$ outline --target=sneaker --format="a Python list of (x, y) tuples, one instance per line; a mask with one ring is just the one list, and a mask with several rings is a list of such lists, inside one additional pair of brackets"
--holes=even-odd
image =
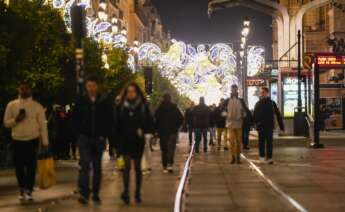
[(142, 173), (143, 176), (149, 175), (151, 172), (151, 171), (147, 169), (148, 170), (143, 170)]
[(231, 162), (231, 164), (235, 164), (236, 163), (236, 159), (233, 155)]
[(25, 199), (25, 191), (21, 189), (20, 192), (20, 194), (18, 196), (18, 200), (20, 201), (24, 201)]
[(96, 195), (92, 197), (92, 201), (97, 204), (101, 204), (102, 201), (101, 200), (99, 196), (97, 195)]
[(30, 191), (26, 191), (25, 195), (25, 199), (28, 201), (33, 201), (33, 199), (32, 192)]
[(265, 163), (266, 161), (264, 157), (260, 157), (259, 160), (260, 163)]
[(206, 147), (204, 150), (205, 153), (208, 151)]
[(169, 171), (166, 169), (164, 169), (163, 172), (165, 174), (167, 174)]
[(267, 159), (267, 163), (271, 165), (275, 164), (274, 163), (273, 159)]
[(81, 195), (78, 197), (78, 201), (80, 204), (87, 205), (89, 201), (88, 198), (84, 197), (86, 196)]
[(169, 173), (173, 173), (173, 167), (172, 166), (168, 166), (167, 170), (168, 170)]
[(237, 158), (237, 164), (241, 164), (241, 160), (239, 156)]

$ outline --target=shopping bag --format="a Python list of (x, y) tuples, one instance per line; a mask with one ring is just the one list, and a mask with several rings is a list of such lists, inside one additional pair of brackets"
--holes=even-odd
[(121, 156), (117, 158), (116, 161), (116, 168), (119, 170), (123, 170), (125, 168), (125, 164), (124, 160), (122, 156)]
[(50, 155), (41, 155), (39, 158), (38, 163), (38, 167), (39, 183), (39, 187), (42, 189), (47, 189), (51, 187), (56, 184), (55, 174), (54, 161), (52, 156)]

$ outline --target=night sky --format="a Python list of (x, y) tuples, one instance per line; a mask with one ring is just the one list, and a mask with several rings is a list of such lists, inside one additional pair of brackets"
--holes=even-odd
[(158, 11), (161, 16), (165, 29), (170, 31), (173, 38), (189, 43), (197, 44), (202, 43), (212, 43), (219, 42), (232, 43), (234, 44), (239, 42), (240, 36), (241, 25), (244, 18), (247, 17), (251, 20), (251, 30), (248, 45), (263, 45), (266, 49), (266, 59), (270, 59), (272, 52), (272, 30), (271, 25), (272, 21), (271, 17), (251, 9), (240, 7), (233, 8), (217, 11), (210, 19), (207, 14), (207, 10), (208, 0), (152, 0)]

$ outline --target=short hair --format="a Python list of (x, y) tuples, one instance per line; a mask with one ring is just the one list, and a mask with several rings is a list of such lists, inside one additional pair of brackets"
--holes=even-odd
[(231, 85), (231, 88), (237, 88), (239, 87), (235, 84)]
[(269, 88), (264, 86), (265, 87), (261, 87), (262, 90), (268, 93), (269, 93)]
[(30, 88), (32, 88), (32, 84), (28, 81), (27, 80), (23, 80), (18, 83), (18, 87), (23, 86), (21, 85), (25, 85), (29, 87)]
[(95, 75), (88, 75), (86, 78), (85, 83), (88, 82), (96, 82), (94, 83), (98, 84), (98, 77)]
[(163, 95), (163, 100), (165, 101), (169, 101), (170, 103), (171, 99), (171, 95), (167, 93)]

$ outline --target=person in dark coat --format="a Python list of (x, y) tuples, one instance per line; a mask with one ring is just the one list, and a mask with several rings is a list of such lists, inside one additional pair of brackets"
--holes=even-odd
[(249, 150), (250, 148), (249, 140), (250, 130), (253, 125), (253, 116), (251, 111), (246, 107), (245, 106), (246, 112), (246, 116), (244, 117), (243, 124), (243, 135), (242, 142), (244, 151), (245, 150)]
[(204, 152), (207, 152), (208, 147), (207, 144), (207, 137), (208, 129), (210, 126), (210, 121), (211, 111), (207, 105), (206, 106), (205, 101), (203, 97), (201, 97), (200, 100), (199, 105), (195, 106), (195, 107), (192, 114), (193, 118), (193, 124), (195, 136), (195, 152), (199, 154), (199, 149), (201, 140), (203, 137), (203, 146)]
[(184, 123), (187, 130), (188, 130), (189, 144), (191, 146), (193, 142), (193, 134), (194, 130), (193, 123), (193, 112), (194, 106), (195, 108), (193, 101), (190, 106), (185, 112), (185, 123)]
[(101, 95), (98, 91), (98, 81), (96, 76), (89, 76), (86, 80), (85, 84), (86, 90), (86, 95), (79, 97), (75, 103), (74, 111), (72, 116), (73, 122), (73, 127), (78, 137), (78, 144), (80, 156), (79, 165), (80, 165), (79, 180), (80, 197), (79, 197), (78, 201), (83, 204), (88, 204), (90, 192), (89, 186), (90, 176), (90, 170), (92, 166), (93, 173), (92, 194), (93, 192), (92, 200), (96, 203), (100, 203), (101, 201), (99, 194), (101, 186), (102, 170), (102, 157), (106, 144), (106, 140), (109, 136), (111, 132), (113, 121), (111, 114), (113, 113), (111, 101), (107, 98)]
[(269, 89), (266, 87), (262, 87), (260, 93), (260, 100), (256, 104), (254, 110), (254, 120), (259, 136), (259, 152), (260, 160), (263, 161), (266, 159), (269, 164), (273, 164), (272, 155), (273, 157), (273, 131), (277, 121), (281, 130), (284, 131), (284, 126), (283, 119), (279, 110), (275, 102), (270, 99), (269, 94)]
[(173, 172), (174, 156), (176, 147), (176, 143), (178, 138), (178, 131), (181, 126), (183, 122), (183, 116), (179, 109), (178, 109), (177, 105), (171, 102), (171, 97), (169, 94), (165, 94), (162, 102), (155, 113), (156, 127), (158, 133), (160, 138), (160, 144), (162, 156), (162, 162), (164, 173), (170, 172), (171, 173)]
[(215, 123), (217, 134), (217, 140), (218, 150), (220, 150), (222, 145), (222, 138), (223, 136), (224, 144), (224, 150), (228, 150), (229, 148), (229, 143), (227, 131), (226, 126), (226, 119), (224, 115), (223, 116), (224, 111), (226, 114), (225, 105), (226, 102), (224, 98), (222, 98), (218, 106), (215, 111)]
[(125, 167), (123, 173), (124, 190), (121, 197), (125, 204), (129, 204), (130, 200), (129, 195), (129, 182), (130, 178), (131, 162), (134, 161), (136, 180), (136, 186), (135, 199), (137, 203), (141, 203), (141, 189), (142, 179), (141, 162), (145, 145), (145, 139), (154, 133), (154, 120), (145, 97), (139, 86), (135, 83), (129, 83), (124, 89), (121, 95), (120, 102), (117, 108), (117, 113), (115, 123), (116, 134), (120, 143), (119, 144), (119, 150), (125, 161)]
[(215, 145), (214, 142), (216, 134), (216, 105), (213, 105), (209, 107), (211, 112), (210, 117), (210, 126), (209, 130), (210, 136), (210, 140), (209, 145), (213, 146)]

